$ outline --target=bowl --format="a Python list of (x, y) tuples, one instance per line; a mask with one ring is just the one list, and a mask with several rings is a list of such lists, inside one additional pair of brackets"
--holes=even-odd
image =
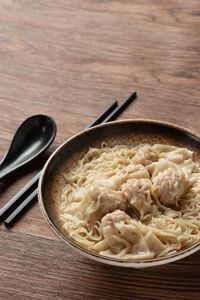
[(130, 120), (116, 121), (96, 126), (81, 132), (66, 141), (53, 153), (44, 166), (39, 182), (39, 204), (44, 217), (47, 222), (57, 235), (61, 239), (68, 245), (72, 246), (76, 250), (83, 255), (91, 259), (107, 264), (125, 267), (141, 268), (166, 264), (183, 258), (199, 250), (200, 248), (200, 242), (176, 253), (165, 257), (146, 260), (125, 260), (117, 258), (112, 258), (92, 252), (82, 247), (73, 240), (70, 236), (63, 232), (58, 216), (56, 206), (56, 202), (60, 196), (61, 190), (64, 185), (64, 179), (62, 174), (74, 165), (87, 151), (89, 147), (96, 147), (100, 146), (101, 142), (106, 141), (109, 146), (113, 146), (117, 144), (124, 144), (141, 143), (148, 143), (152, 144), (159, 143), (173, 145), (181, 147), (186, 147), (195, 152), (196, 160), (200, 161), (200, 137), (191, 131), (177, 125), (161, 121), (137, 119), (138, 120)]

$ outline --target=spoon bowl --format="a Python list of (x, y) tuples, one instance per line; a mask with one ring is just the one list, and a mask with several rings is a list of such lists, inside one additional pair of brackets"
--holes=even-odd
[(20, 126), (17, 130), (12, 141), (8, 151), (6, 155), (1, 162), (0, 167), (0, 182), (4, 179), (10, 174), (28, 163), (40, 155), (50, 146), (54, 139), (57, 131), (56, 125), (53, 119), (48, 116), (44, 115), (35, 115), (26, 119)]

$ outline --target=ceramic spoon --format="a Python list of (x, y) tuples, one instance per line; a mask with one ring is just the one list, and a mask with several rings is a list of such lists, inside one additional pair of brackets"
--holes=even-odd
[(37, 157), (41, 154), (50, 146), (54, 139), (56, 134), (56, 125), (53, 119), (45, 115), (34, 115), (25, 120), (20, 126), (16, 132), (14, 136), (9, 149), (6, 155), (3, 159), (0, 164), (0, 182), (7, 177), (7, 176), (28, 163)]

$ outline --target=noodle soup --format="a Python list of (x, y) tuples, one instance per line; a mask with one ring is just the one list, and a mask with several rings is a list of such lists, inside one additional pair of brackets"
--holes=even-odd
[(78, 244), (88, 250), (104, 256), (128, 260), (145, 260), (164, 257), (173, 254), (194, 244), (200, 240), (200, 169), (199, 164), (194, 158), (193, 152), (187, 148), (163, 144), (144, 144), (132, 145), (118, 144), (110, 147), (105, 141), (98, 147), (92, 147), (75, 163), (71, 169), (63, 173), (64, 183), (55, 204), (59, 221), (63, 231)]
[(38, 188), (39, 202), (44, 218), (60, 239), (83, 255), (96, 261), (116, 266), (140, 268), (166, 264), (184, 258), (200, 250), (200, 139), (198, 135), (182, 127), (169, 123), (152, 120), (124, 120), (100, 125), (86, 130), (75, 135), (60, 146), (50, 157), (43, 169)]

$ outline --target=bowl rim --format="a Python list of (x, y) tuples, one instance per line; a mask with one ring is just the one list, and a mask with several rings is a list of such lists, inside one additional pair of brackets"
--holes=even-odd
[(190, 135), (194, 138), (200, 143), (200, 137), (197, 133), (182, 126), (169, 122), (159, 120), (138, 118), (136, 119), (131, 119), (119, 120), (101, 124), (86, 129), (79, 132), (63, 142), (51, 155), (48, 159), (43, 168), (39, 179), (38, 190), (38, 198), (39, 206), (43, 215), (43, 216), (47, 223), (52, 229), (58, 237), (74, 249), (83, 255), (91, 259), (107, 264), (118, 266), (127, 267), (142, 268), (161, 265), (176, 261), (186, 257), (194, 253), (200, 249), (200, 241), (185, 249), (184, 249), (178, 253), (175, 253), (168, 256), (155, 259), (141, 260), (127, 260), (105, 256), (91, 251), (81, 246), (77, 243), (62, 233), (56, 226), (49, 216), (44, 204), (43, 193), (43, 187), (45, 176), (52, 161), (57, 155), (67, 144), (81, 136), (88, 133), (93, 131), (99, 128), (103, 128), (117, 125), (118, 124), (129, 124), (127, 123), (138, 124), (143, 123), (148, 124), (159, 125), (169, 127), (173, 129), (177, 129), (182, 132)]

